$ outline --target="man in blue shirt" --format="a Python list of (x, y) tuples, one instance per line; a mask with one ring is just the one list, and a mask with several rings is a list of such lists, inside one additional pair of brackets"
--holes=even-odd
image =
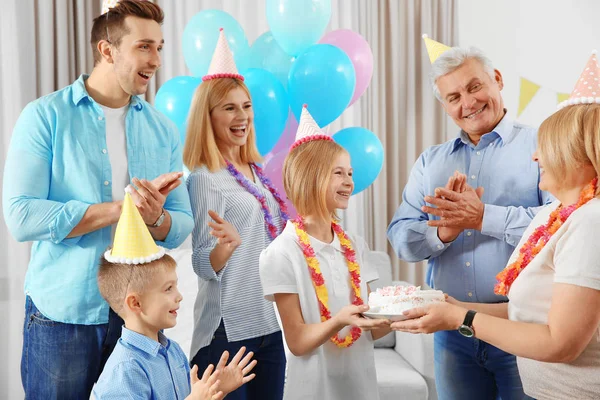
[[(432, 147), (423, 152), (415, 164), (403, 193), (403, 199), (388, 229), (388, 239), (400, 258), (409, 262), (428, 260), (427, 284), (461, 301), (495, 303), (507, 300), (493, 293), (496, 274), (503, 269), (524, 231), (540, 207), (551, 202), (551, 196), (538, 189), (539, 169), (532, 156), (536, 148), (536, 130), (507, 119), (501, 92), (503, 85), (502, 76), (482, 52), (476, 49), (451, 48), (444, 52), (432, 65), (432, 80), (435, 94), (448, 114), (461, 129), (458, 137), (443, 144)], [(443, 331), (435, 334), (434, 347), (436, 383), (440, 399), (520, 399), (525, 397), (520, 380), (515, 357), (476, 339), (464, 337), (456, 331)], [(454, 170), (466, 175), (466, 190), (451, 193)]]
[(26, 310), (21, 370), (26, 398), (61, 399), (88, 399), (92, 388), (121, 331), (122, 320), (111, 311), (99, 292), (96, 278), (100, 256), (110, 244), (113, 226), (118, 220), (125, 186), (131, 194), (155, 241), (164, 247), (175, 248), (183, 242), (194, 226), (187, 191), (181, 181), (182, 160), (179, 136), (173, 123), (138, 96), (146, 92), (149, 80), (160, 66), (160, 51), (164, 43), (160, 25), (163, 19), (162, 10), (152, 2), (123, 0), (114, 8), (94, 20), (91, 42), (96, 63), (90, 76), (83, 75), (70, 86), (32, 102), (25, 107), (15, 126), (6, 162), (3, 185), (3, 211), (8, 228), (18, 241), (34, 241), (25, 282)]

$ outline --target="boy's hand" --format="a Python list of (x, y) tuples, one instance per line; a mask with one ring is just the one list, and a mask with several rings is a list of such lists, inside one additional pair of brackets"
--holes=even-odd
[(254, 379), (255, 374), (248, 375), (257, 364), (257, 360), (252, 360), (253, 352), (249, 352), (242, 360), (242, 358), (247, 348), (241, 347), (240, 349), (228, 365), (226, 365), (230, 354), (226, 351), (223, 353), (217, 366), (216, 372), (220, 372), (220, 384), (217, 388), (226, 395), (235, 390), (244, 384)]
[(217, 379), (221, 371), (215, 371), (213, 374), (214, 367), (211, 363), (203, 374), (202, 379), (197, 378), (198, 369), (197, 365), (194, 365), (190, 372), (191, 388), (191, 393), (185, 400), (221, 400), (224, 396), (223, 392), (218, 390), (219, 383), (221, 382)]

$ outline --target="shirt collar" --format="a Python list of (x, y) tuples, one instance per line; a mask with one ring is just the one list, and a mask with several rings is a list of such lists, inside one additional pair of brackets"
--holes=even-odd
[[(334, 232), (334, 238), (332, 242), (328, 244), (321, 241), (309, 235), (310, 244), (313, 249), (316, 255), (325, 248), (330, 247), (340, 252), (343, 252), (338, 236)], [(295, 225), (290, 221), (288, 221), (284, 230), (285, 234), (291, 235), (298, 241), (297, 235), (295, 231)]]
[[(514, 122), (507, 117), (506, 109), (504, 109), (505, 115), (494, 129), (490, 132), (483, 135), (478, 146), (486, 146), (499, 136), (503, 144), (509, 143), (514, 137), (515, 132), (514, 129)], [(461, 130), (459, 136), (455, 139), (450, 152), (451, 155), (460, 147), (464, 145), (472, 145), (467, 133)]]
[[(72, 97), (73, 103), (77, 106), (86, 97), (90, 102), (94, 102), (92, 98), (87, 91), (85, 84), (85, 80), (89, 79), (89, 74), (82, 74), (72, 85)], [(141, 111), (143, 108), (143, 101), (137, 96), (132, 96), (130, 101), (130, 105), (137, 111)]]
[(169, 340), (162, 332), (158, 331), (158, 337), (159, 343), (146, 336), (128, 329), (124, 325), (122, 328), (121, 340), (131, 346), (135, 347), (144, 352), (150, 354), (148, 355), (156, 356), (159, 351), (161, 346), (167, 348), (169, 347)]

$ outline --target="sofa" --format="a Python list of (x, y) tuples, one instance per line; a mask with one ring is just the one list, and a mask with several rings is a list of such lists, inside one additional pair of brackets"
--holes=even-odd
[[(434, 380), (433, 335), (422, 334), (418, 335), (400, 332), (393, 332), (375, 342), (375, 360), (380, 400), (437, 400), (437, 393)], [(379, 279), (370, 284), (371, 291), (383, 286), (396, 285), (410, 285), (406, 282), (392, 281), (391, 261), (386, 252), (373, 251), (368, 254), (368, 262), (376, 266), (379, 274)]]

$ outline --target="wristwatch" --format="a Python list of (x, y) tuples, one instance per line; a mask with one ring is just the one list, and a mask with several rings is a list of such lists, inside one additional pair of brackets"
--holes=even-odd
[(163, 207), (161, 215), (158, 218), (155, 223), (150, 226), (154, 227), (160, 227), (164, 221), (165, 217), (165, 211)]
[(474, 329), (472, 325), (474, 317), (476, 313), (477, 312), (473, 310), (469, 310), (466, 314), (465, 318), (461, 326), (458, 328), (458, 332), (462, 335), (469, 338), (473, 337), (475, 334)]

